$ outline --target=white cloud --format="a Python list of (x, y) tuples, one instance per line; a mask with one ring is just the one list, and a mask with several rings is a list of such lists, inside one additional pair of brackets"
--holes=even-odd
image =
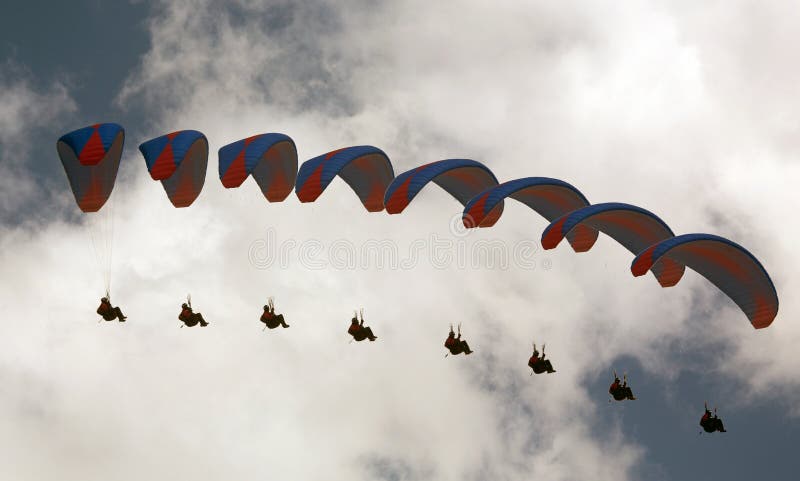
[(39, 160), (31, 157), (34, 145), (41, 141), (41, 133), (38, 128), (76, 110), (76, 106), (65, 86), (58, 82), (54, 82), (43, 88), (34, 84), (31, 76), (22, 65), (8, 61), (0, 65), (0, 217), (3, 221), (14, 216), (16, 209), (22, 207), (38, 194), (36, 182), (23, 174), (23, 166)]
[[(797, 399), (795, 304), (786, 294), (774, 327), (754, 333), (743, 314), (700, 277), (689, 273), (679, 286), (663, 291), (652, 278), (632, 278), (629, 253), (604, 236), (590, 253), (577, 255), (566, 247), (536, 254), (537, 269), (436, 269), (424, 263), (412, 270), (308, 271), (295, 260), (285, 269), (255, 269), (247, 259), (250, 246), (274, 227), (278, 241), (318, 239), (327, 247), (340, 238), (360, 245), (370, 239), (393, 239), (404, 253), (416, 238), (452, 238), (447, 222), (460, 209), (447, 195), (430, 187), (400, 216), (366, 213), (343, 182), (335, 182), (314, 205), (301, 205), (293, 196), (281, 204), (267, 204), (250, 180), (239, 190), (224, 191), (216, 180), (215, 151), (224, 144), (266, 130), (292, 135), (303, 159), (349, 144), (373, 144), (387, 151), (398, 171), (442, 157), (472, 157), (486, 162), (502, 180), (536, 174), (561, 178), (581, 188), (591, 201), (627, 201), (658, 213), (677, 233), (710, 230), (749, 247), (773, 275), (780, 294), (794, 291), (789, 267), (799, 264), (791, 246), (792, 181), (799, 176), (786, 148), (787, 125), (796, 125), (796, 115), (774, 103), (735, 95), (744, 86), (768, 97), (770, 88), (738, 65), (760, 55), (698, 30), (699, 21), (718, 12), (702, 10), (669, 11), (643, 2), (609, 7), (607, 3), (538, 4), (463, 2), (457, 8), (420, 2), (388, 3), (368, 9), (361, 3), (240, 4), (232, 15), (212, 1), (164, 5), (149, 24), (153, 47), (118, 97), (122, 106), (142, 101), (151, 114), (152, 135), (188, 127), (207, 134), (212, 152), (205, 190), (189, 210), (172, 209), (161, 187), (143, 172), (117, 188), (114, 295), (131, 319), (126, 325), (96, 325), (91, 311), (100, 289), (85, 231), (57, 223), (39, 233), (5, 232), (0, 260), (14, 276), (0, 279), (0, 304), (18, 335), (0, 342), (0, 364), (11, 380), (4, 406), (21, 418), (0, 441), (19, 460), (12, 474), (43, 479), (51, 468), (34, 462), (44, 450), (64, 479), (167, 477), (325, 479), (516, 479), (531, 475), (553, 479), (628, 479), (646, 456), (645, 449), (623, 435), (623, 427), (599, 437), (591, 431), (605, 397), (586, 389), (587, 381), (608, 375), (612, 361), (626, 355), (638, 358), (648, 372), (669, 382), (690, 366), (681, 352), (701, 352), (718, 336), (727, 353), (713, 368), (750, 388), (742, 403), (768, 399), (775, 386)], [(496, 227), (471, 234), (473, 239), (537, 240), (546, 222), (522, 206), (510, 204)], [(374, 344), (349, 346), (345, 332), (350, 310), (363, 304), (380, 340)], [(449, 322), (461, 322), (477, 354), (465, 359), (443, 359), (443, 335)], [(546, 343), (559, 374), (529, 378), (524, 366), (532, 337)], [(275, 295), (292, 328), (263, 334), (255, 318), (268, 295)], [(205, 329), (178, 329), (177, 308), (187, 291), (212, 325)], [(728, 18), (717, 33), (729, 35), (747, 19)], [(762, 60), (775, 78), (789, 66)], [(759, 53), (787, 41), (782, 29)], [(126, 162), (141, 162), (129, 147)], [(44, 311), (35, 296), (48, 296)]]

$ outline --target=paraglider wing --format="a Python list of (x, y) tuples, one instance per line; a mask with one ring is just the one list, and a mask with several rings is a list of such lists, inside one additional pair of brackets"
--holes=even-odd
[(308, 160), (302, 164), (297, 175), (297, 183), (295, 189), (296, 195), (301, 202), (314, 202), (338, 174), (358, 196), (362, 203), (369, 212), (378, 212), (383, 210), (383, 194), (394, 177), (393, 169), (389, 158), (382, 150), (372, 146), (354, 146), (333, 151)]
[[(639, 207), (622, 203), (602, 203), (585, 207), (565, 215), (550, 224), (543, 233), (541, 243), (545, 249), (555, 248), (566, 235), (580, 225), (586, 225), (610, 236), (635, 255), (657, 242), (674, 237), (672, 230), (659, 218), (653, 213)], [(665, 258), (663, 263), (653, 268), (653, 274), (662, 286), (667, 287), (675, 285), (683, 275), (684, 267)], [(574, 246), (578, 252), (588, 251), (591, 245), (586, 246), (579, 237)]]
[(631, 264), (631, 271), (636, 277), (656, 268), (666, 260), (670, 260), (676, 265), (689, 267), (702, 275), (732, 299), (747, 316), (754, 328), (758, 329), (768, 327), (777, 315), (778, 307), (778, 299), (775, 287), (766, 271), (758, 260), (749, 252), (741, 246), (727, 239), (709, 234), (686, 234), (662, 241), (649, 247), (638, 255)]
[[(505, 182), (483, 192), (469, 201), (464, 209), (462, 219), (463, 223), (467, 228), (492, 226), (498, 220), (502, 211), (498, 206), (505, 198), (509, 197), (521, 202), (544, 217), (550, 222), (566, 214), (591, 204), (581, 192), (571, 185), (560, 180), (544, 177), (528, 177)], [(579, 225), (566, 235), (572, 246), (580, 238), (583, 246), (588, 244), (590, 248), (599, 234), (596, 230), (585, 225)]]
[(186, 207), (192, 204), (201, 192), (205, 179), (208, 156), (208, 142), (205, 136), (200, 132), (192, 130), (178, 131), (155, 138), (141, 144), (139, 148), (144, 157), (149, 173), (154, 180), (160, 180), (170, 200), (175, 207)]
[[(387, 212), (391, 214), (401, 213), (421, 190), (430, 182), (434, 182), (464, 205), (477, 195), (492, 187), (498, 186), (498, 182), (494, 174), (482, 163), (468, 159), (448, 159), (434, 162), (420, 166), (397, 176), (387, 189), (384, 198), (384, 202)], [(497, 217), (502, 213), (503, 203), (501, 199), (496, 205)]]
[(100, 123), (70, 132), (60, 137), (57, 143), (57, 151), (62, 162), (78, 206), (84, 212), (96, 212), (106, 203), (114, 187), (124, 142), (124, 130), (120, 125), (113, 123)]
[(298, 163), (296, 146), (291, 138), (283, 134), (277, 133), (268, 133), (254, 136), (226, 145), (219, 149), (219, 174), (222, 184), (227, 188), (239, 187), (250, 174), (254, 177), (262, 192), (269, 202), (281, 202), (290, 194), (294, 187), (297, 174), (297, 167)]

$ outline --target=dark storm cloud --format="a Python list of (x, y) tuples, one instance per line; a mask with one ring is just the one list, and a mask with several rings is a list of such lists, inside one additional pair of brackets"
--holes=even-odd
[(148, 39), (142, 23), (150, 12), (146, 4), (142, 2), (79, 0), (71, 2), (49, 2), (35, 1), (19, 3), (4, 12), (0, 20), (0, 57), (13, 60), (30, 70), (32, 87), (36, 89), (46, 88), (56, 80), (64, 83), (80, 108), (80, 115), (75, 118), (86, 123), (120, 113), (114, 108), (113, 101), (119, 89), (138, 59), (148, 48)]
[(14, 130), (3, 128), (14, 136), (0, 138), (0, 166), (6, 179), (10, 177), (30, 187), (22, 191), (19, 186), (3, 192), (3, 225), (16, 225), (27, 222), (47, 223), (71, 213), (71, 194), (55, 149), (55, 141), (64, 133), (97, 122), (112, 121), (136, 129), (136, 123), (142, 122), (141, 111), (125, 113), (116, 108), (113, 101), (124, 81), (147, 48), (146, 32), (142, 23), (148, 12), (146, 5), (126, 2), (98, 2), (89, 0), (70, 2), (24, 2), (6, 10), (0, 18), (0, 58), (4, 59), (0, 67), (0, 87), (7, 92), (15, 88), (23, 90), (15, 95), (27, 95), (22, 111), (12, 114), (5, 105), (0, 114), (12, 116), (2, 121), (13, 123)]
[(432, 466), (426, 466), (418, 461), (411, 461), (403, 459), (401, 456), (391, 457), (378, 454), (376, 455), (366, 455), (362, 456), (361, 461), (363, 468), (369, 479), (375, 479), (389, 481), (419, 481), (436, 479), (435, 470)]
[[(150, 21), (150, 31), (168, 32), (169, 21), (180, 28), (202, 31), (204, 35), (190, 39), (163, 33), (156, 37), (162, 51), (144, 58), (143, 76), (129, 84), (122, 97), (125, 107), (135, 103), (135, 99), (142, 98), (153, 108), (169, 110), (182, 107), (182, 103), (202, 92), (197, 89), (213, 79), (225, 95), (273, 105), (295, 114), (311, 110), (335, 117), (352, 115), (361, 108), (351, 92), (352, 59), (345, 59), (334, 45), (345, 26), (341, 23), (342, 11), (328, 2), (305, 1), (301, 2), (280, 2), (272, 4), (213, 2), (201, 8), (192, 8), (186, 4), (165, 5)], [(149, 75), (154, 82), (136, 86)], [(189, 63), (180, 57), (190, 58)]]
[[(76, 106), (63, 85), (55, 81), (43, 87), (36, 87), (37, 83), (28, 69), (14, 62), (0, 63), (0, 188), (0, 225), (15, 225), (23, 223), (45, 223), (64, 212), (54, 200), (58, 198), (62, 187), (55, 179), (62, 180), (50, 159), (54, 157), (52, 136), (55, 132), (52, 126), (76, 110)], [(45, 206), (51, 202), (55, 204), (55, 208), (47, 210)]]

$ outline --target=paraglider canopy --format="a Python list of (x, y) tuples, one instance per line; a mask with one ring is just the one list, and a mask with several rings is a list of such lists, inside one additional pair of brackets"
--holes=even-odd
[(262, 192), (269, 202), (279, 202), (285, 199), (294, 188), (298, 164), (296, 147), (293, 141), (289, 136), (278, 133), (268, 133), (257, 135), (226, 145), (219, 149), (219, 174), (222, 184), (227, 188), (235, 188), (240, 186), (249, 175), (253, 176)]
[(754, 328), (759, 329), (768, 327), (777, 315), (779, 302), (776, 290), (767, 272), (758, 260), (743, 247), (727, 239), (715, 235), (698, 233), (677, 236), (652, 245), (638, 255), (631, 264), (631, 270), (634, 276), (640, 276), (661, 266), (666, 270), (676, 267), (663, 267), (668, 260), (681, 269), (686, 266), (698, 272), (731, 298), (747, 316)]
[[(542, 234), (541, 243), (545, 249), (555, 248), (563, 238), (580, 226), (584, 225), (608, 235), (636, 255), (654, 243), (674, 237), (674, 234), (667, 224), (651, 212), (634, 205), (614, 202), (595, 204), (577, 210), (561, 217), (550, 224)], [(654, 275), (663, 287), (674, 286), (683, 275), (683, 266), (665, 259), (664, 265), (660, 265), (653, 270)], [(581, 235), (576, 237), (577, 252), (588, 251), (595, 241), (584, 243)]]
[(486, 190), (470, 200), (466, 205), (463, 212), (462, 221), (467, 228), (492, 226), (499, 218), (502, 210), (497, 208), (502, 200), (508, 197), (512, 198), (526, 205), (550, 221), (570, 212), (589, 205), (588, 201), (583, 194), (571, 185), (563, 181), (546, 177), (526, 177), (505, 182)]
[(139, 148), (144, 157), (148, 171), (154, 180), (160, 180), (170, 200), (175, 207), (186, 207), (192, 204), (202, 190), (206, 174), (208, 155), (208, 142), (205, 136), (200, 132), (192, 130), (182, 130), (161, 136), (142, 143)]
[(57, 142), (57, 150), (67, 176), (78, 206), (84, 212), (95, 212), (101, 209), (110, 196), (114, 186), (124, 142), (124, 130), (120, 125), (113, 123), (101, 123), (75, 130), (61, 136)]
[(394, 172), (389, 158), (382, 150), (372, 146), (365, 145), (344, 148), (321, 155), (304, 162), (299, 169), (295, 191), (298, 198), (301, 202), (314, 202), (322, 193), (336, 176), (341, 177), (352, 189), (358, 196), (365, 208), (370, 212), (379, 212), (383, 210), (383, 194), (394, 177)]
[[(388, 213), (393, 214), (398, 214), (402, 212), (422, 189), (431, 182), (435, 183), (459, 201), (462, 205), (466, 205), (471, 199), (488, 189), (498, 185), (497, 177), (483, 164), (474, 160), (466, 159), (446, 159), (423, 165), (403, 173), (396, 177), (389, 186), (384, 197), (384, 204)], [(502, 212), (503, 204), (501, 199), (494, 208), (498, 217)]]

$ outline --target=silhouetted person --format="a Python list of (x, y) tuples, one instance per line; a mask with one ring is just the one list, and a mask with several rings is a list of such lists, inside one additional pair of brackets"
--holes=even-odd
[(279, 326), (286, 328), (291, 327), (285, 323), (284, 316), (280, 314), (275, 315), (274, 304), (271, 297), (268, 302), (268, 305), (264, 305), (264, 311), (260, 319), (260, 321), (264, 323), (268, 329), (273, 329)]
[(700, 424), (707, 433), (720, 432), (726, 432), (722, 420), (717, 417), (715, 407), (713, 415), (708, 408), (706, 403), (704, 415), (701, 417)]
[(96, 312), (106, 321), (111, 321), (117, 318), (121, 322), (125, 322), (126, 318), (122, 313), (119, 307), (112, 307), (110, 301), (107, 297), (102, 297), (100, 305)]
[(199, 323), (202, 327), (209, 325), (203, 318), (201, 313), (193, 313), (191, 306), (186, 303), (182, 303), (182, 310), (178, 317), (187, 327), (193, 327)]
[(622, 381), (621, 385), (618, 377), (615, 372), (615, 378), (609, 389), (609, 392), (615, 400), (620, 401), (627, 399), (629, 400), (633, 400), (637, 399), (633, 396), (631, 389), (627, 385), (627, 379), (625, 374)]
[(357, 314), (352, 318), (350, 326), (348, 330), (348, 334), (352, 335), (355, 340), (359, 342), (365, 339), (369, 339), (370, 341), (374, 341), (377, 337), (373, 333), (370, 327), (364, 326), (363, 311), (362, 308), (360, 324), (358, 319)]
[(445, 340), (444, 345), (450, 352), (450, 354), (457, 355), (463, 353), (467, 356), (473, 352), (466, 341), (461, 339), (460, 324), (458, 331), (458, 337), (456, 337), (455, 333), (452, 328), (452, 324), (451, 323), (449, 335), (447, 339)]
[(552, 373), (556, 372), (553, 368), (552, 364), (549, 360), (545, 359), (545, 346), (543, 343), (543, 348), (541, 358), (534, 342), (533, 347), (533, 351), (532, 355), (529, 359), (528, 366), (532, 369), (534, 374), (548, 373)]

